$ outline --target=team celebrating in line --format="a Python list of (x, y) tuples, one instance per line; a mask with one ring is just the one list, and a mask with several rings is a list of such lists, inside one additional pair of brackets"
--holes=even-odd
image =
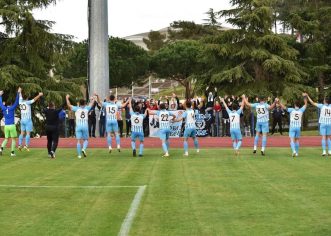
[[(129, 105), (131, 118), (131, 144), (133, 157), (137, 157), (136, 142), (138, 138), (140, 140), (138, 157), (143, 157), (144, 144), (143, 120), (148, 115), (154, 115), (158, 117), (159, 121), (159, 136), (162, 142), (163, 157), (169, 157), (170, 135), (170, 126), (172, 122), (185, 122), (184, 139), (183, 143), (184, 149), (184, 156), (189, 156), (188, 139), (192, 137), (197, 154), (200, 150), (196, 130), (196, 119), (197, 111), (192, 108), (192, 101), (186, 101), (185, 106), (186, 110), (181, 117), (176, 117), (175, 113), (167, 108), (164, 103), (160, 104), (159, 110), (151, 110), (147, 109), (144, 114), (141, 114), (141, 106), (135, 105), (131, 99), (122, 104), (118, 104), (114, 95), (109, 95), (103, 103), (96, 93), (91, 99), (90, 104), (87, 106), (85, 100), (81, 99), (76, 107), (70, 104), (70, 95), (66, 95), (66, 103), (69, 109), (75, 112), (76, 125), (77, 155), (78, 158), (87, 157), (88, 139), (89, 135), (88, 130), (88, 114), (95, 101), (106, 110), (106, 122), (107, 142), (109, 153), (113, 151), (112, 144), (112, 136), (115, 136), (116, 147), (119, 153), (121, 151), (119, 129), (117, 121), (120, 110)], [(293, 108), (288, 108), (283, 105), (277, 97), (270, 106), (265, 100), (264, 97), (260, 97), (258, 103), (249, 103), (245, 95), (242, 95), (242, 100), (240, 106), (233, 104), (231, 111), (223, 98), (219, 97), (225, 107), (230, 119), (230, 132), (235, 155), (239, 155), (239, 151), (242, 144), (242, 136), (240, 128), (240, 116), (245, 106), (250, 107), (256, 111), (257, 118), (256, 127), (256, 134), (254, 141), (253, 154), (257, 154), (257, 147), (261, 136), (262, 138), (261, 155), (265, 155), (267, 140), (267, 135), (269, 131), (269, 111), (275, 107), (277, 103), (290, 114), (290, 124), (289, 129), (290, 145), (293, 157), (298, 157), (299, 153), (299, 141), (301, 133), (302, 117), (307, 107), (308, 100), (313, 105), (320, 109), (319, 121), (320, 133), (322, 137), (322, 156), (331, 155), (331, 107), (329, 98), (325, 98), (323, 104), (316, 103), (311, 99), (307, 93), (303, 93), (304, 106), (300, 107), (300, 101), (296, 101)], [(20, 126), (20, 131), (18, 148), (20, 151), (24, 150), (29, 151), (30, 141), (30, 134), (33, 128), (31, 105), (44, 95), (40, 92), (34, 99), (23, 99), (22, 90), (23, 89), (19, 88), (17, 94), (14, 104), (4, 104), (2, 100), (3, 91), (0, 91), (0, 107), (4, 115), (5, 123), (4, 131), (5, 137), (0, 148), (0, 155), (2, 155), (10, 137), (11, 139), (11, 157), (16, 156), (15, 151), (17, 134), (15, 122), (15, 111), (18, 105), (21, 113)], [(49, 103), (47, 108), (43, 110), (46, 117), (46, 129), (48, 144), (48, 156), (55, 159), (55, 153), (58, 141), (57, 121), (60, 110), (56, 110), (53, 103)], [(328, 145), (328, 153), (326, 150), (326, 145)], [(25, 146), (23, 144), (25, 137)]]

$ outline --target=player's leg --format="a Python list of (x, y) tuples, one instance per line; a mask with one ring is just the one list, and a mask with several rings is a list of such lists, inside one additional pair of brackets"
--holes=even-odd
[(18, 147), (19, 151), (21, 151), (23, 147), (23, 141), (26, 129), (26, 126), (24, 121), (21, 121), (20, 128), (21, 128), (21, 132), (19, 136), (19, 142)]
[(242, 136), (241, 131), (239, 128), (236, 132), (237, 145), (236, 147), (237, 155), (239, 154), (239, 150), (242, 144)]
[(197, 152), (198, 154), (200, 150), (199, 149), (199, 144), (198, 139), (196, 133), (196, 129), (192, 129), (192, 137), (194, 142), (194, 146)]
[(1, 146), (0, 151), (0, 155), (2, 155), (4, 149), (7, 145), (10, 132), (9, 131), (9, 127), (5, 125), (4, 129), (5, 133), (5, 138), (2, 143)]
[(254, 139), (254, 144), (253, 153), (255, 154), (257, 150), (257, 146), (259, 141), (259, 139), (261, 135), (262, 129), (262, 125), (260, 123), (256, 123), (256, 135)]
[(164, 153), (163, 157), (167, 157), (169, 156), (168, 149), (166, 143), (166, 134), (165, 130), (159, 130), (159, 135), (162, 142), (162, 148)]
[(133, 155), (133, 157), (136, 157), (136, 139), (138, 135), (136, 132), (132, 132), (131, 139), (131, 144)]
[(232, 142), (233, 149), (236, 150), (237, 143), (236, 140), (235, 130), (233, 129), (231, 129), (230, 132), (230, 134)]
[(80, 141), (83, 137), (83, 132), (81, 128), (80, 127), (76, 127), (76, 136), (77, 142), (76, 146), (77, 152), (77, 157), (80, 159), (82, 156), (82, 150), (81, 141)]
[(190, 132), (191, 130), (186, 128), (184, 131), (183, 140), (184, 156), (188, 156), (188, 137), (190, 137)]
[(139, 152), (139, 157), (142, 157), (143, 156), (144, 146), (144, 133), (140, 133), (139, 137), (140, 141)]
[(50, 127), (46, 127), (47, 144), (48, 156), (51, 157), (51, 151), (52, 145), (53, 139), (52, 141), (53, 136), (52, 135), (52, 130), (51, 132)]
[(29, 151), (28, 147), (30, 146), (30, 137), (32, 136), (30, 136), (33, 129), (33, 124), (31, 119), (26, 125), (26, 129), (25, 144), (24, 149), (27, 151)]
[(53, 143), (52, 141), (51, 156), (53, 158), (55, 158), (57, 147), (58, 147), (59, 137), (60, 133), (59, 135), (59, 131), (56, 127), (52, 133), (52, 137)]
[(329, 125), (327, 125), (326, 128), (326, 140), (328, 147), (328, 155), (331, 155), (331, 142), (330, 138), (331, 134), (331, 126)]
[(11, 155), (12, 157), (16, 156), (15, 152), (16, 144), (17, 133), (16, 126), (14, 125), (10, 125), (10, 132), (9, 136), (11, 139)]
[(294, 128), (290, 128), (289, 133), (290, 142), (290, 146), (292, 151), (292, 157), (295, 157), (297, 152), (296, 151), (295, 144), (296, 146), (295, 142), (296, 144), (295, 139), (295, 132)]
[(269, 131), (269, 126), (268, 122), (266, 122), (262, 124), (262, 143), (261, 154), (264, 155), (265, 155), (265, 150), (267, 142), (267, 135)]
[(167, 130), (166, 133), (166, 143), (168, 152), (169, 152), (170, 146), (170, 140), (169, 142), (170, 134), (170, 130)]
[(322, 124), (320, 124), (320, 134), (322, 137), (321, 146), (322, 144), (322, 156), (326, 156), (326, 134), (327, 130), (326, 129), (326, 125)]
[(107, 139), (107, 143), (109, 151), (110, 154), (112, 150), (112, 138), (111, 134), (112, 132), (112, 127), (111, 123), (107, 121), (106, 126)]
[(88, 138), (89, 136), (88, 129), (89, 128), (83, 130), (83, 132), (82, 137), (84, 141), (83, 144), (82, 153), (84, 157), (87, 157), (87, 153), (86, 152), (88, 145)]
[(117, 146), (117, 149), (120, 153), (120, 141), (119, 128), (118, 123), (116, 120), (113, 124), (112, 122), (113, 131), (115, 135), (115, 138)]

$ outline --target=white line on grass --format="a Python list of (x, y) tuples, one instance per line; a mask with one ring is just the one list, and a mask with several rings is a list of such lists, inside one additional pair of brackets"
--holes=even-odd
[(129, 235), (130, 230), (137, 211), (143, 195), (146, 188), (146, 185), (142, 186), (124, 186), (126, 185), (120, 186), (83, 186), (85, 185), (79, 186), (62, 186), (42, 185), (0, 185), (0, 188), (57, 188), (78, 189), (86, 189), (107, 188), (138, 188), (138, 189), (130, 206), (130, 208), (123, 222), (122, 223), (120, 231), (118, 235), (119, 236), (125, 236)]
[(120, 186), (83, 186), (85, 185), (79, 186), (56, 186), (48, 185), (50, 186), (44, 185), (8, 185), (0, 185), (0, 188), (84, 188), (88, 189), (99, 188), (139, 188), (143, 186), (124, 186), (126, 185)]
[(129, 210), (121, 226), (120, 232), (119, 232), (118, 236), (125, 236), (129, 235), (130, 230), (135, 216), (137, 211), (143, 195), (146, 188), (146, 185), (142, 186), (140, 186), (132, 202)]

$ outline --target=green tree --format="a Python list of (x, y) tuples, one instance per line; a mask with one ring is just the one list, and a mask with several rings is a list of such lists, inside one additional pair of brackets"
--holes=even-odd
[(151, 65), (151, 69), (158, 74), (159, 77), (170, 79), (178, 82), (185, 87), (185, 98), (192, 98), (194, 90), (193, 86), (198, 75), (203, 71), (204, 65), (200, 59), (202, 52), (202, 45), (198, 41), (188, 40), (181, 40), (183, 41), (178, 41), (168, 44), (155, 53), (152, 57)]
[(147, 51), (131, 42), (127, 40), (118, 38), (111, 37), (109, 40), (109, 57), (110, 85), (113, 87), (131, 86), (131, 82), (139, 83), (146, 78), (149, 68), (149, 57)]
[(296, 61), (299, 52), (289, 44), (295, 40), (288, 37), (273, 34), (272, 30), (273, 18), (272, 1), (266, 0), (232, 0), (233, 9), (220, 11), (220, 15), (226, 18), (227, 22), (235, 26), (235, 29), (225, 31), (215, 36), (208, 37), (202, 41), (206, 44), (206, 51), (208, 64), (212, 65), (206, 79), (205, 83), (217, 84), (226, 91), (232, 93), (236, 92), (239, 93), (247, 91), (252, 94), (270, 92), (276, 94), (287, 93), (286, 89), (290, 87), (295, 88), (290, 91), (299, 96), (301, 88), (295, 85), (301, 82), (305, 74)]
[(150, 31), (149, 35), (148, 33), (148, 38), (143, 38), (143, 42), (144, 42), (149, 50), (149, 51), (153, 52), (158, 50), (164, 46), (165, 45), (166, 35), (164, 34), (162, 34), (158, 31)]
[(188, 21), (174, 21), (174, 22), (170, 24), (170, 26), (168, 30), (168, 37), (170, 41), (183, 40), (198, 40), (206, 36), (207, 35), (212, 35), (218, 33), (218, 32), (217, 28), (212, 25), (207, 24), (207, 25), (196, 24), (196, 23)]

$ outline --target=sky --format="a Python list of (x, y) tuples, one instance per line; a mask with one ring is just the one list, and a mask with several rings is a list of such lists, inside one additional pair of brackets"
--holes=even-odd
[[(216, 11), (230, 8), (229, 0), (161, 0), (108, 0), (108, 32), (110, 36), (123, 37), (145, 32), (152, 30), (157, 30), (169, 26), (170, 23), (176, 20), (184, 20), (193, 21), (201, 24), (206, 17), (205, 12), (212, 8)], [(53, 27), (53, 32), (73, 35), (75, 41), (81, 41), (87, 38), (88, 34), (87, 13), (87, 0), (59, 0), (55, 5), (51, 5), (44, 9), (39, 9), (34, 11), (34, 16), (39, 19), (55, 21), (56, 23)]]

